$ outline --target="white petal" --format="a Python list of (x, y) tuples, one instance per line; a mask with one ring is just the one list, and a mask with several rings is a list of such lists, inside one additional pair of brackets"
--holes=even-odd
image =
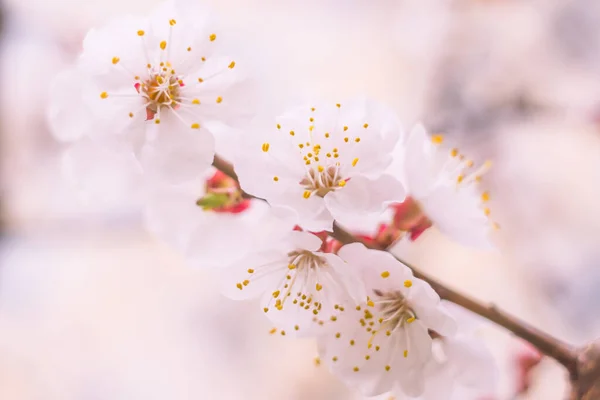
[(370, 179), (360, 176), (354, 177), (348, 181), (346, 185), (342, 188), (329, 193), (325, 197), (325, 203), (335, 219), (343, 225), (347, 222), (355, 222), (360, 217), (367, 221), (373, 220), (383, 213), (386, 208), (393, 202), (399, 202), (403, 201), (406, 195), (404, 189), (399, 181), (389, 175), (383, 175), (375, 179)]

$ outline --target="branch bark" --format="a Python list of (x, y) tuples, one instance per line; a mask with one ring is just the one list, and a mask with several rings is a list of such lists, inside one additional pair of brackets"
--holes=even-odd
[[(444, 284), (435, 278), (421, 271), (418, 268), (391, 254), (398, 260), (413, 270), (414, 276), (429, 283), (442, 299), (450, 301), (503, 327), (518, 337), (532, 344), (542, 353), (558, 361), (568, 370), (572, 381), (577, 381), (579, 365), (578, 358), (580, 352), (575, 348), (517, 318), (501, 310), (493, 304), (486, 304), (460, 293)], [(344, 244), (359, 242), (370, 248), (386, 251), (387, 250), (366, 243), (347, 231), (338, 224), (334, 223), (333, 231), (329, 235)], [(231, 164), (215, 155), (213, 166), (238, 182), (238, 178)], [(245, 197), (254, 199), (254, 196), (243, 192)]]

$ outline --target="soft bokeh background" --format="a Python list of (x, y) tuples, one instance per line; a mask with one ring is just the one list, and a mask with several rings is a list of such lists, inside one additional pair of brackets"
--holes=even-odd
[[(600, 213), (596, 203), (600, 195), (600, 2), (589, 0), (209, 0), (224, 24), (244, 41), (243, 51), (263, 77), (261, 84), (270, 99), (263, 107), (275, 111), (304, 98), (338, 99), (363, 93), (391, 104), (407, 126), (421, 119), (435, 132), (444, 132), (477, 161), (492, 159), (495, 165), (484, 180), (492, 195), (492, 215), (502, 228), (494, 233), (501, 252), (482, 253), (460, 247), (429, 230), (411, 251), (409, 257), (453, 286), (483, 300), (489, 301), (576, 345), (600, 336)], [(134, 199), (116, 204), (81, 202), (75, 190), (63, 181), (58, 166), (61, 146), (52, 139), (46, 127), (45, 108), (52, 98), (47, 85), (56, 72), (75, 58), (86, 30), (121, 12), (147, 12), (156, 0), (4, 0), (1, 43), (0, 103), (2, 239), (0, 243), (0, 400), (297, 399), (353, 399), (353, 395), (312, 361), (316, 350), (310, 341), (294, 341), (268, 335), (269, 325), (254, 304), (230, 302), (217, 294), (212, 276), (185, 266), (182, 259), (143, 231)], [(495, 400), (514, 399), (515, 377), (514, 359), (520, 344), (499, 328), (487, 327), (484, 334), (499, 363), (500, 379)], [(564, 399), (565, 374), (553, 361), (545, 360), (533, 373), (533, 387), (519, 399)]]

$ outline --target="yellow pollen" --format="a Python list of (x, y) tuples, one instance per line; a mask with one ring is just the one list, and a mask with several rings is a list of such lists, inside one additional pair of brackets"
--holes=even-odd
[(262, 309), (264, 310), (263, 311), (266, 313), (270, 310), (266, 307)]
[(309, 120), (310, 122), (314, 122), (314, 118), (312, 117), (310, 117)]
[(359, 158), (355, 158), (352, 162), (352, 165), (353, 167), (356, 166), (357, 162), (358, 164)]
[(336, 316), (332, 316), (331, 315), (330, 320), (334, 322), (337, 321), (337, 317)]
[(435, 144), (439, 144), (443, 143), (444, 137), (442, 134), (436, 134), (431, 137), (432, 142)]
[(115, 56), (115, 57), (112, 58), (112, 64), (117, 64), (120, 60), (120, 58)]
[(323, 172), (324, 171), (324, 167), (320, 165), (318, 167), (318, 171), (321, 172)]
[(337, 148), (333, 148), (333, 150), (331, 150), (335, 153), (339, 151), (338, 150)]
[(193, 49), (190, 47), (188, 47), (187, 50), (189, 52)]
[(315, 110), (315, 108), (313, 107), (311, 107), (311, 111), (314, 112)]
[(134, 115), (131, 111), (129, 114), (130, 119), (131, 117), (132, 119)]
[(275, 299), (276, 298), (279, 296), (280, 292), (278, 289), (277, 291), (273, 292), (272, 295)]
[(280, 332), (282, 336), (285, 336), (286, 332), (285, 334), (285, 331), (281, 330), (283, 331)]
[(299, 326), (297, 325), (295, 325), (294, 328), (297, 332), (299, 330)]
[(214, 33), (209, 36), (210, 41), (215, 41), (216, 39), (216, 33), (215, 35)]
[(236, 64), (235, 61), (232, 61), (228, 66), (228, 68), (232, 69), (234, 68)]
[(201, 83), (203, 82), (203, 79), (202, 78), (198, 78), (198, 82)]
[(343, 180), (338, 182), (338, 186), (343, 187), (346, 185), (346, 181)]
[(408, 356), (408, 350), (404, 350), (403, 356), (405, 357), (403, 358), (407, 358)]
[(348, 130), (348, 126), (344, 126), (343, 129), (343, 131), (347, 131)]
[(294, 134), (296, 133), (292, 130), (288, 133), (292, 136), (296, 135)]
[(361, 310), (361, 306), (359, 304), (357, 307), (356, 305), (356, 310), (359, 311)]
[(303, 194), (303, 197), (306, 199), (310, 198), (311, 194), (311, 191), (307, 190), (305, 190)]
[(339, 339), (341, 336), (341, 332), (340, 334), (339, 332), (335, 334), (335, 337)]
[(148, 70), (149, 69), (153, 67), (152, 66), (149, 62), (147, 65)]
[(160, 124), (160, 119), (156, 119), (155, 122), (155, 124)]
[(357, 143), (360, 142), (361, 138), (360, 140), (360, 137), (356, 137), (358, 138), (355, 138), (355, 142)]
[(488, 207), (484, 208), (484, 213), (487, 217), (488, 216), (492, 213), (491, 212), (490, 208), (486, 208)]
[(330, 134), (328, 133), (326, 133), (324, 134), (325, 138), (329, 138), (330, 136)]
[(406, 280), (404, 281), (404, 285), (406, 288), (410, 288), (412, 285), (413, 284), (411, 280)]
[(276, 176), (274, 176), (273, 179), (275, 182), (279, 181), (279, 178)]
[(365, 357), (365, 361), (366, 359), (367, 361), (370, 359), (370, 355), (366, 355)]
[(312, 125), (310, 127), (309, 125), (309, 130), (311, 133), (314, 129), (314, 126)]
[(384, 271), (381, 273), (381, 277), (384, 278), (388, 278), (390, 275), (389, 271)]
[(316, 289), (317, 291), (321, 291), (323, 287), (321, 284), (317, 283), (316, 285)]
[(457, 183), (461, 183), (463, 181), (464, 177), (463, 175), (459, 175), (457, 178)]
[(451, 157), (456, 157), (458, 154), (458, 149), (454, 148), (453, 148), (450, 153)]
[(171, 19), (169, 22), (170, 25), (173, 26), (176, 24), (176, 20), (175, 19)]
[(201, 59), (204, 63), (206, 60), (206, 58), (205, 57), (201, 57)]
[(340, 108), (341, 106), (340, 102), (339, 104), (338, 102), (336, 105), (337, 108)]
[(164, 50), (166, 48), (167, 44), (167, 42), (165, 41), (161, 41), (159, 45), (162, 50)]
[(380, 346), (375, 346), (375, 350), (378, 351), (380, 350)]
[(246, 271), (250, 274), (254, 273), (254, 269), (249, 269)]
[(385, 368), (386, 371), (390, 371), (391, 367), (388, 365), (386, 365)]
[(347, 138), (346, 136), (344, 139), (345, 142), (348, 142), (349, 140), (348, 136)]
[(281, 125), (279, 124), (276, 125), (277, 129), (281, 129)]
[(138, 30), (137, 33), (137, 35), (141, 37), (142, 36), (144, 36), (145, 32), (144, 30)]
[(272, 328), (269, 332), (270, 334), (274, 334), (278, 331), (277, 330), (276, 328)]
[(489, 191), (488, 193), (487, 191), (482, 193), (481, 198), (483, 202), (486, 202), (490, 200), (490, 196)]
[(200, 104), (200, 100), (196, 98), (192, 100), (192, 104), (198, 105)]
[(216, 103), (221, 103), (223, 100), (221, 96), (220, 96), (216, 98)]
[(335, 355), (333, 358), (332, 356), (332, 361), (335, 362), (337, 362), (338, 359)]
[(357, 366), (356, 365), (353, 369), (354, 372), (359, 372), (359, 367)]
[(270, 146), (269, 143), (263, 143), (262, 146), (262, 151), (264, 152), (268, 152)]
[(410, 324), (411, 323), (415, 321), (416, 319), (415, 317), (411, 317), (407, 319), (406, 322)]
[(241, 283), (237, 283), (236, 286), (238, 289), (242, 290), (243, 288), (242, 284)]
[(100, 96), (102, 99), (106, 99), (108, 96), (107, 92), (102, 92), (100, 95)]
[(244, 286), (246, 286), (250, 283), (249, 280), (245, 280), (242, 282)]
[(363, 126), (365, 129), (368, 128), (369, 124), (368, 126), (368, 123), (365, 123)]
[(354, 340), (350, 340), (349, 343), (351, 346), (354, 346), (355, 342)]
[(193, 123), (192, 125), (191, 123), (191, 128), (194, 129), (199, 129), (200, 127), (201, 126), (197, 123)]
[(368, 299), (367, 304), (369, 307), (374, 307), (375, 305), (373, 301), (371, 300), (369, 300)]
[(297, 267), (293, 264), (289, 264), (288, 267), (289, 270), (292, 270), (296, 268)]

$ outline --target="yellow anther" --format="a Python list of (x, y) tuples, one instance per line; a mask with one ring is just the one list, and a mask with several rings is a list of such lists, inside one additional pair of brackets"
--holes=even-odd
[(343, 131), (347, 131), (348, 130), (348, 126), (344, 126), (343, 129)]
[(351, 346), (354, 346), (355, 342), (354, 340), (350, 340), (349, 343)]
[(276, 328), (272, 328), (269, 332), (270, 334), (274, 334), (278, 331), (277, 330)]
[(279, 181), (279, 178), (276, 176), (274, 176), (273, 179), (275, 182)]
[(311, 107), (311, 111), (314, 112), (315, 110), (315, 108), (313, 107)]
[(138, 30), (137, 33), (137, 35), (141, 37), (142, 36), (144, 36), (145, 32), (144, 30)]
[(160, 124), (161, 120), (160, 122), (160, 119), (156, 119), (155, 122), (155, 124)]
[(194, 129), (198, 129), (200, 128), (200, 124), (198, 123), (193, 123), (192, 125), (191, 123), (191, 128)]
[(296, 135), (294, 134), (296, 133), (292, 130), (288, 133), (292, 136)]
[(318, 167), (318, 171), (321, 172), (323, 172), (324, 171), (324, 167), (320, 165)]
[(297, 332), (299, 330), (299, 326), (297, 325), (295, 325), (294, 328)]
[(341, 333), (337, 332), (335, 335), (335, 337), (339, 339), (341, 337)]
[(242, 282), (244, 287), (245, 286), (246, 286), (250, 283), (249, 280), (245, 280)]
[(102, 99), (106, 99), (108, 96), (107, 92), (102, 92), (100, 95), (100, 96)]
[(341, 104), (340, 103), (336, 103), (336, 107), (339, 108), (341, 107)]
[(390, 272), (388, 271), (384, 271), (381, 273), (381, 277), (384, 278), (388, 278), (390, 276)]
[(309, 126), (309, 130), (311, 133), (314, 129), (314, 125), (310, 125), (312, 126)]
[(264, 152), (268, 152), (270, 145), (269, 143), (263, 143), (262, 146), (262, 151)]
[(324, 133), (325, 138), (329, 138), (330, 136), (330, 134), (326, 132), (325, 135)]
[(232, 69), (234, 68), (236, 64), (235, 61), (232, 61), (228, 66), (228, 68)]
[(405, 280), (404, 282), (404, 286), (407, 288), (409, 288), (413, 285), (412, 280)]
[(321, 291), (323, 287), (321, 284), (317, 283), (315, 288), (316, 288), (317, 291)]
[(250, 274), (254, 273), (254, 269), (249, 269), (246, 271)]
[(197, 105), (201, 104), (200, 103), (200, 100), (196, 98), (192, 100), (192, 104)]
[(457, 148), (453, 148), (450, 153), (451, 157), (456, 157), (458, 154), (458, 150)]
[[(313, 310), (313, 314), (316, 315), (318, 314), (318, 310), (314, 309), (316, 310)], [(309, 308), (304, 308), (307, 309)]]
[(293, 270), (297, 267), (293, 264), (289, 264), (288, 267), (289, 270)]
[(210, 41), (215, 41), (216, 39), (216, 33), (215, 35), (214, 33), (209, 36)]
[(216, 98), (216, 103), (218, 103), (218, 104), (222, 102), (223, 100), (224, 99), (220, 96)]
[(358, 164), (359, 158), (355, 158), (352, 162), (352, 165), (353, 167), (356, 166), (357, 162)]
[(285, 331), (282, 330), (280, 333), (282, 336), (285, 336), (286, 332), (285, 334)]
[(488, 207), (484, 208), (484, 213), (486, 216), (490, 216), (491, 212), (490, 208), (486, 208)]
[(308, 157), (310, 158), (314, 156), (313, 155), (312, 153), (308, 153), (307, 156)]
[(206, 58), (205, 57), (201, 57), (201, 61), (205, 62), (206, 60)]
[(390, 371), (391, 367), (388, 365), (386, 365), (385, 368), (386, 371)]
[(348, 137), (344, 137), (344, 141), (347, 142), (349, 141), (349, 138)]
[(408, 356), (408, 350), (404, 350), (403, 354), (404, 358), (407, 358)]
[(365, 355), (365, 360), (369, 361), (368, 360), (370, 359), (370, 355)]
[(276, 125), (277, 129), (281, 129), (281, 125), (279, 124)]
[(169, 22), (170, 25), (173, 26), (176, 24), (176, 20), (175, 19), (171, 19)]
[(442, 134), (436, 134), (431, 137), (431, 141), (435, 144), (439, 144), (443, 143), (444, 137)]
[(415, 317), (411, 317), (407, 319), (406, 322), (410, 324), (411, 323), (415, 321), (416, 319)]
[(359, 372), (359, 367), (357, 366), (356, 365), (353, 369), (354, 372)]
[(380, 346), (375, 346), (375, 350), (378, 351), (380, 350)]
[(269, 308), (265, 307), (264, 309), (263, 307), (263, 310), (266, 314), (269, 310)]
[(457, 183), (461, 183), (464, 179), (464, 176), (463, 175), (459, 175), (457, 178)]
[(309, 120), (310, 122), (314, 122), (314, 118), (312, 117), (310, 117)]
[(335, 355), (333, 358), (332, 356), (332, 361), (335, 362), (337, 362), (338, 359)]
[(238, 289), (242, 290), (243, 288), (242, 284), (241, 283), (237, 283), (236, 286)]
[(356, 137), (358, 138), (355, 138), (355, 142), (357, 143), (360, 142), (361, 138), (360, 140), (360, 137)]
[(490, 200), (490, 196), (489, 191), (488, 193), (487, 191), (482, 193), (481, 198), (483, 202), (486, 202)]
[(162, 50), (166, 49), (167, 43), (166, 41), (161, 41), (159, 45)]
[(336, 316), (332, 316), (331, 315), (330, 320), (333, 322), (337, 321), (337, 317)]
[(356, 310), (359, 311), (361, 310), (361, 306), (359, 304), (357, 307), (356, 305)]
[(112, 64), (117, 64), (120, 60), (120, 58), (115, 56), (115, 57), (112, 58)]
[(273, 292), (272, 295), (275, 299), (276, 298), (279, 296), (280, 292), (278, 289), (277, 291)]
[(375, 305), (373, 301), (371, 300), (369, 300), (368, 299), (367, 304), (369, 307), (374, 307)]
[(342, 180), (338, 182), (338, 186), (343, 187), (346, 185), (346, 181)]
[(198, 78), (198, 82), (201, 83), (204, 81), (202, 78)]
[(303, 194), (303, 197), (306, 199), (310, 198), (311, 194), (311, 191), (307, 190), (305, 190)]
[(149, 69), (153, 67), (152, 66), (149, 62), (147, 65), (148, 70)]
[(189, 52), (193, 49), (191, 47), (187, 47), (187, 51)]
[(300, 143), (299, 145), (298, 143), (298, 147), (301, 149), (304, 148), (304, 144)]

